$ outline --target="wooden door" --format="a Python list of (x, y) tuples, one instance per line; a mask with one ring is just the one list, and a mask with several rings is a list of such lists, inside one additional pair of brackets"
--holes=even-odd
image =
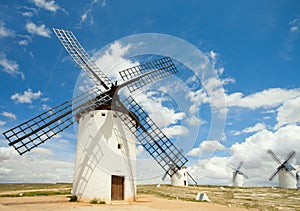
[(124, 200), (124, 177), (118, 176), (116, 176), (112, 175), (111, 193), (111, 200)]

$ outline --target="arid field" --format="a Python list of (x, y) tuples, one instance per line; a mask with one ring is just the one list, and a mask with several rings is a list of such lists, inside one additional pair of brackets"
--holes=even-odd
[[(290, 190), (284, 189), (256, 187), (257, 188), (238, 188), (214, 186), (182, 187), (175, 187), (167, 185), (162, 185), (158, 187), (155, 185), (139, 185), (137, 201), (129, 204), (127, 203), (117, 202), (112, 204), (102, 204), (98, 201), (94, 200), (89, 203), (77, 202), (69, 202), (71, 195), (71, 190), (72, 184), (62, 183), (58, 184), (0, 184), (0, 210), (53, 210), (57, 209), (64, 210), (118, 210), (181, 210), (269, 210), (300, 210), (300, 190)], [(208, 196), (211, 202), (205, 202), (195, 201), (195, 197), (198, 192), (205, 192)]]

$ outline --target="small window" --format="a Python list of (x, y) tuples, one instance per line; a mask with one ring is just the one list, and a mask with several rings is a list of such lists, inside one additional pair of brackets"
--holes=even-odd
[(101, 116), (105, 116), (105, 113), (101, 113)]
[(118, 144), (117, 148), (118, 146), (118, 149), (121, 149), (121, 144)]
[(94, 117), (94, 114), (91, 114), (90, 117)]
[(114, 116), (112, 117), (117, 118), (117, 115), (115, 114), (112, 115)]
[(185, 172), (184, 175), (185, 177)]

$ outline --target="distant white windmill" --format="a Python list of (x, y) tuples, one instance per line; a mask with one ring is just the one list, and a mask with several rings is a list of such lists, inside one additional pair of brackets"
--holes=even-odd
[(279, 183), (279, 187), (282, 188), (288, 188), (295, 189), (297, 185), (296, 176), (291, 172), (296, 170), (289, 162), (295, 155), (296, 153), (293, 151), (290, 152), (283, 162), (278, 158), (272, 150), (268, 150), (267, 153), (269, 153), (274, 160), (279, 164), (280, 164), (272, 175), (269, 179), (271, 181), (278, 173)]
[(300, 175), (299, 177), (300, 170), (296, 172), (297, 188), (298, 189), (300, 189)]
[[(175, 172), (172, 167), (169, 171), (170, 171), (169, 176), (170, 174), (173, 176), (170, 176), (171, 180), (171, 184), (172, 186), (176, 186), (187, 187), (189, 185), (188, 180), (189, 177), (194, 183), (197, 187), (197, 183), (196, 181), (187, 170), (187, 167), (185, 166), (183, 166)], [(165, 173), (162, 179), (162, 180), (166, 179), (164, 178), (169, 174)]]
[(228, 166), (235, 171), (231, 172), (233, 173), (232, 184), (233, 187), (242, 187), (244, 184), (244, 178), (248, 179), (248, 176), (242, 172), (240, 170), (243, 164), (243, 162), (241, 161), (237, 168), (231, 167), (233, 166), (228, 165)]

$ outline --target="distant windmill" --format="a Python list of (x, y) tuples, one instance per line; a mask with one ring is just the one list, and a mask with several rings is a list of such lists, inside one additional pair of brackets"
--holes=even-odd
[[(189, 185), (188, 180), (189, 177), (197, 186), (197, 182), (196, 181), (187, 170), (187, 168), (186, 166), (182, 166), (181, 168), (176, 171), (176, 168), (171, 164), (170, 163), (169, 169), (169, 173), (167, 172), (163, 175), (162, 180), (165, 180), (166, 176), (169, 175), (170, 175), (171, 183), (172, 186), (180, 186), (185, 187)], [(183, 153), (183, 151), (181, 148), (180, 152)]]
[(296, 172), (296, 177), (297, 185), (297, 189), (300, 189), (300, 174), (299, 176), (300, 171), (300, 170)]
[[(119, 72), (124, 82), (119, 85), (111, 81), (94, 63), (78, 41), (72, 32), (60, 29), (53, 29), (60, 41), (76, 63), (93, 82), (95, 87), (74, 98), (41, 114), (34, 118), (3, 133), (10, 145), (14, 147), (20, 155), (28, 152), (63, 131), (77, 121), (78, 125), (78, 136), (72, 194), (77, 196), (81, 200), (87, 200), (98, 199), (103, 201), (120, 200), (130, 201), (135, 199), (136, 193), (136, 139), (140, 143), (169, 176), (173, 175), (187, 163), (187, 159), (165, 135), (136, 101), (131, 97), (121, 100), (118, 93), (121, 88), (126, 87), (132, 92), (146, 85), (178, 72), (170, 57), (165, 57), (137, 66)], [(173, 171), (168, 171), (171, 165)]]
[(293, 151), (290, 152), (283, 162), (277, 157), (273, 151), (269, 149), (267, 152), (267, 154), (268, 152), (271, 156), (279, 165), (275, 171), (269, 179), (271, 181), (278, 173), (279, 183), (279, 187), (282, 188), (292, 188), (292, 189), (296, 188), (296, 176), (291, 172), (295, 170), (295, 168), (288, 162), (294, 157), (296, 153)]
[(228, 166), (235, 171), (231, 172), (233, 173), (232, 182), (232, 186), (235, 187), (242, 187), (244, 184), (244, 178), (247, 179), (248, 177), (247, 175), (240, 171), (241, 168), (243, 164), (243, 162), (241, 161), (238, 166), (237, 168), (231, 167), (233, 166), (228, 165)]

